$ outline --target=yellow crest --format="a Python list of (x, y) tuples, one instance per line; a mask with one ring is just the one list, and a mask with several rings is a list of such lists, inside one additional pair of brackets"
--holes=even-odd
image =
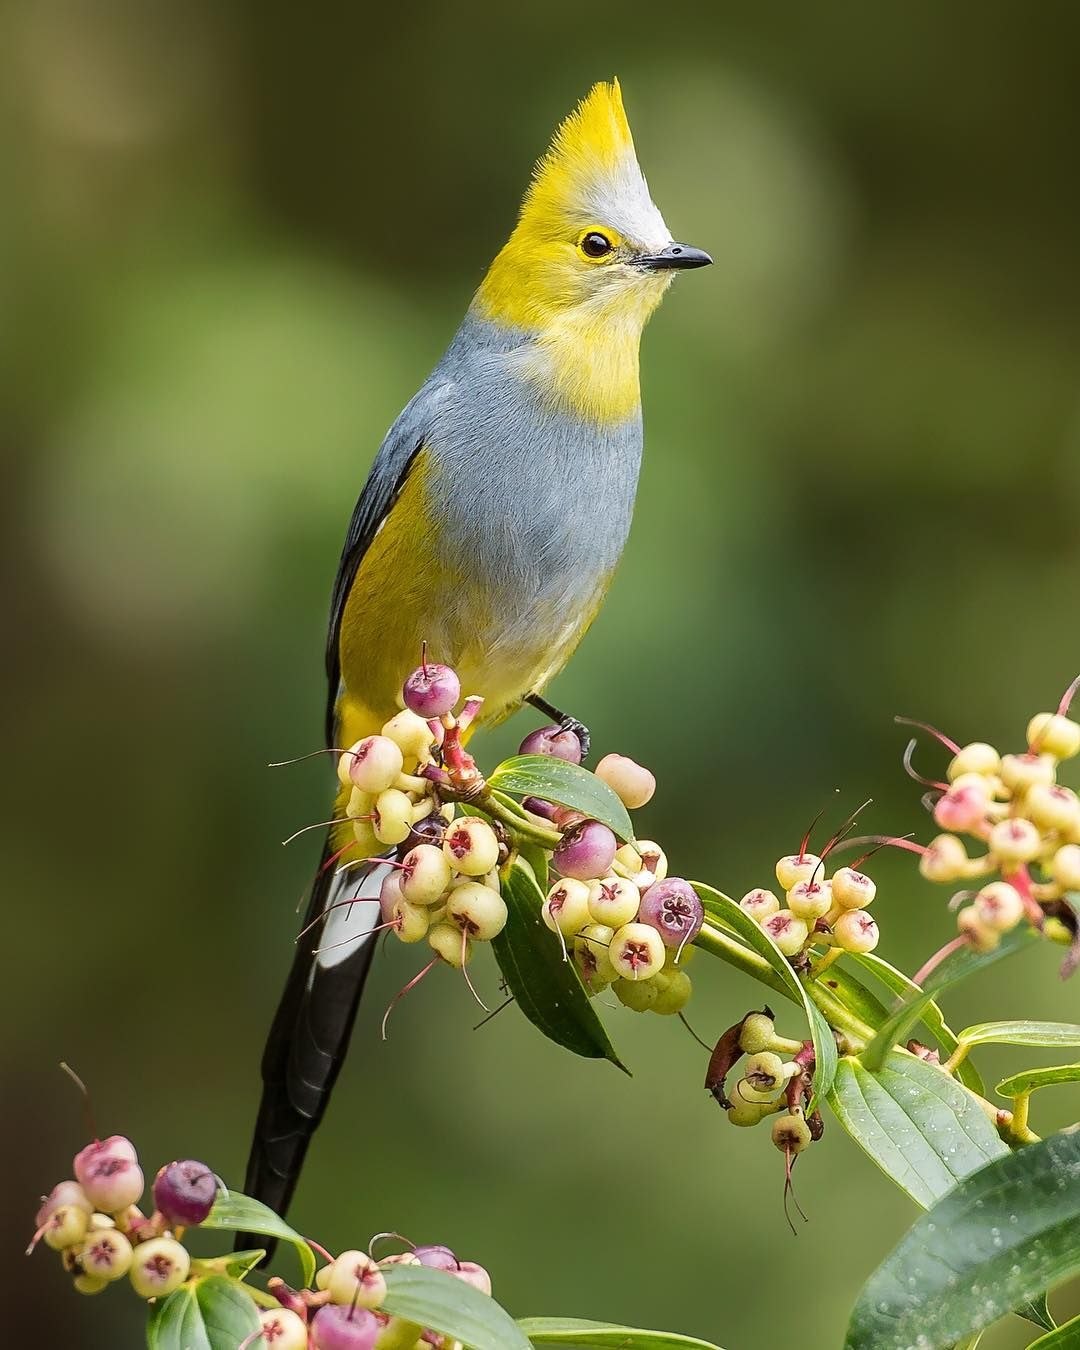
[(536, 166), (532, 182), (523, 202), (522, 214), (563, 208), (580, 197), (597, 178), (609, 176), (625, 166), (636, 165), (635, 151), (618, 80), (598, 82), (559, 126), (546, 153)]

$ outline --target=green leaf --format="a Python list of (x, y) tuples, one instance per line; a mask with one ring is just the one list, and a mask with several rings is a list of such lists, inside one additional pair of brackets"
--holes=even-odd
[(607, 825), (623, 840), (634, 840), (633, 827), (626, 807), (610, 787), (586, 769), (551, 756), (537, 755), (519, 755), (506, 760), (496, 768), (487, 780), (489, 788), (517, 796), (535, 796), (567, 806)]
[(1039, 941), (1039, 935), (1030, 927), (1024, 924), (1006, 934), (997, 948), (989, 952), (978, 952), (967, 944), (950, 953), (930, 974), (922, 986), (922, 992), (903, 1003), (892, 1013), (863, 1052), (863, 1063), (872, 1070), (880, 1068), (889, 1052), (924, 1015), (925, 1010), (936, 994), (999, 960)]
[(959, 1033), (959, 1040), (971, 1045), (990, 1043), (1046, 1047), (1071, 1047), (1080, 1046), (1080, 1025), (1047, 1021), (1019, 1020), (1005, 1020), (972, 1025)]
[(236, 1282), (221, 1275), (189, 1282), (152, 1307), (147, 1327), (147, 1343), (149, 1350), (234, 1350), (259, 1327), (259, 1318), (252, 1297)]
[(996, 1092), (1003, 1096), (1012, 1098), (1044, 1087), (1070, 1082), (1080, 1081), (1080, 1063), (1036, 1068), (1019, 1072), (1004, 1079), (997, 1085)]
[(201, 1228), (249, 1233), (287, 1241), (296, 1248), (303, 1275), (302, 1284), (308, 1286), (313, 1282), (316, 1265), (314, 1254), (305, 1239), (269, 1208), (258, 1201), (239, 1192), (233, 1191), (219, 1197), (209, 1215), (202, 1223)]
[(540, 915), (544, 898), (528, 865), (517, 859), (502, 874), (502, 895), (509, 911), (506, 926), (491, 944), (509, 990), (528, 1019), (552, 1041), (586, 1058), (606, 1058), (625, 1072), (629, 1072), (621, 1062), (581, 982), (573, 959), (565, 960), (558, 937), (545, 926)]
[(629, 1328), (613, 1324), (569, 1318), (532, 1318), (519, 1320), (518, 1326), (535, 1345), (553, 1344), (572, 1347), (609, 1347), (613, 1350), (720, 1350), (713, 1343), (677, 1333), (661, 1332)]
[(828, 1103), (845, 1129), (890, 1178), (924, 1208), (933, 1204), (961, 1179), (1008, 1150), (985, 1113), (969, 1092), (936, 1067), (899, 1050), (890, 1055), (884, 1067), (875, 1074), (856, 1058), (841, 1058)]
[(906, 1350), (915, 1345), (931, 1350), (950, 1346), (1080, 1270), (1080, 1133), (1068, 1133), (1007, 1153), (962, 1181), (927, 1214), (921, 1217), (863, 1288), (851, 1317), (845, 1350)]
[(242, 1281), (253, 1270), (266, 1255), (266, 1249), (249, 1249), (243, 1251), (233, 1252), (214, 1258), (197, 1258), (192, 1261), (192, 1272), (197, 1275), (206, 1275), (223, 1274)]
[(1080, 1350), (1080, 1317), (1077, 1317), (1055, 1329), (1030, 1344), (1027, 1350)]
[(794, 973), (787, 959), (764, 931), (736, 902), (713, 888), (701, 883), (691, 882), (709, 916), (718, 919), (727, 930), (735, 934), (743, 943), (766, 961), (776, 978), (775, 986), (803, 1008), (815, 1047), (816, 1065), (813, 1083), (813, 1105), (828, 1094), (836, 1071), (837, 1053), (835, 1038), (825, 1019), (810, 998), (803, 984)]
[(387, 1291), (381, 1310), (461, 1341), (470, 1350), (531, 1350), (528, 1340), (506, 1311), (491, 1298), (459, 1278), (446, 1272), (421, 1266), (396, 1265), (384, 1269)]
[[(904, 997), (920, 997), (923, 991), (904, 974), (873, 953), (849, 954), (849, 959), (864, 968), (894, 993)], [(946, 1022), (938, 1004), (932, 998), (923, 1008), (920, 1018), (922, 1024), (937, 1043), (946, 1058), (958, 1048), (959, 1039)], [(985, 1095), (985, 1087), (977, 1070), (969, 1060), (964, 1060), (957, 1069), (956, 1078), (979, 1095)], [(874, 1024), (880, 1026), (884, 1019)]]

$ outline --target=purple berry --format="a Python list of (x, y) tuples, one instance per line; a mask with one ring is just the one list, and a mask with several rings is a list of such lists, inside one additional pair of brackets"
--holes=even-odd
[(442, 664), (425, 662), (422, 666), (413, 671), (403, 686), (403, 701), (409, 710), (426, 719), (437, 718), (452, 711), (460, 699), (461, 687), (458, 675), (449, 667)]
[(413, 1253), (422, 1265), (430, 1268), (457, 1272), (459, 1265), (456, 1255), (447, 1246), (438, 1244), (429, 1244), (415, 1247)]
[(704, 915), (702, 903), (689, 883), (681, 878), (669, 878), (656, 882), (645, 891), (641, 901), (638, 920), (656, 929), (667, 947), (676, 947), (693, 940), (702, 926)]
[(552, 724), (534, 731), (525, 737), (519, 747), (519, 754), (537, 754), (555, 757), (576, 765), (582, 762), (582, 749), (580, 740), (573, 731), (565, 730), (557, 724)]
[(561, 875), (583, 880), (589, 880), (606, 876), (611, 869), (617, 846), (615, 835), (608, 827), (595, 820), (585, 820), (572, 826), (565, 831), (553, 854), (553, 862)]
[(320, 1308), (313, 1318), (310, 1328), (311, 1343), (314, 1350), (373, 1350), (381, 1326), (373, 1313), (364, 1308), (330, 1304)]
[(448, 824), (439, 811), (433, 811), (413, 824), (409, 835), (398, 847), (398, 854), (401, 859), (419, 844), (432, 844), (440, 847)]
[(160, 1169), (153, 1183), (152, 1191), (155, 1207), (173, 1227), (199, 1225), (206, 1219), (214, 1204), (219, 1188), (217, 1178), (204, 1163), (193, 1160), (173, 1161)]
[(558, 809), (557, 804), (538, 797), (526, 797), (522, 803), (523, 807), (531, 813), (547, 820), (554, 820)]

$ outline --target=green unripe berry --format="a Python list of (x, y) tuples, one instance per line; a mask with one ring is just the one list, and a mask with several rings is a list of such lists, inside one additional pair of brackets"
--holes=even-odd
[(744, 1077), (754, 1091), (771, 1096), (783, 1085), (787, 1078), (784, 1062), (777, 1053), (769, 1051), (761, 1051), (749, 1057), (744, 1067)]
[(374, 809), (375, 797), (371, 794), (362, 791), (358, 788), (352, 787), (345, 810), (345, 814), (349, 819), (354, 820), (370, 817)]
[(787, 907), (792, 914), (810, 924), (822, 917), (833, 907), (832, 883), (827, 880), (797, 882), (787, 893)]
[(103, 1279), (84, 1274), (79, 1274), (74, 1277), (73, 1286), (77, 1293), (86, 1296), (92, 1296), (103, 1292), (108, 1282)]
[(471, 959), (471, 941), (455, 924), (441, 922), (434, 925), (427, 934), (427, 939), (430, 946), (447, 964), (459, 969)]
[(811, 1143), (811, 1135), (809, 1127), (801, 1115), (789, 1113), (777, 1117), (772, 1124), (771, 1135), (774, 1145), (783, 1152), (793, 1155), (800, 1153)]
[(494, 831), (486, 821), (476, 816), (470, 817), (466, 816), (453, 821), (448, 827), (443, 838), (442, 849), (451, 867), (459, 874), (471, 877), (483, 876), (497, 866), (499, 855), (499, 843)]
[(1080, 890), (1080, 844), (1067, 844), (1057, 850), (1051, 863), (1051, 874), (1056, 884), (1066, 890)]
[(619, 1002), (632, 1011), (643, 1013), (652, 1009), (660, 996), (660, 975), (648, 979), (640, 980), (615, 979), (612, 988)]
[(633, 922), (622, 925), (613, 935), (609, 950), (609, 958), (615, 972), (627, 980), (648, 979), (663, 969), (665, 958), (665, 948), (662, 938), (656, 929), (647, 924)]
[(1020, 817), (1001, 820), (991, 830), (988, 839), (988, 845), (991, 852), (1006, 865), (1017, 864), (1030, 861), (1038, 855), (1042, 847), (1041, 835), (1033, 823)]
[(799, 883), (811, 880), (820, 869), (821, 859), (814, 854), (807, 853), (799, 855), (789, 855), (778, 860), (775, 867), (776, 878), (782, 890), (786, 893)]
[(770, 890), (762, 888), (756, 888), (747, 892), (740, 900), (740, 908), (759, 924), (779, 911), (781, 907), (778, 897)]
[(658, 996), (652, 1008), (653, 1012), (662, 1015), (676, 1015), (686, 1007), (692, 994), (692, 983), (690, 977), (683, 971), (676, 969), (665, 969), (653, 978), (661, 982)]
[(727, 1113), (727, 1118), (731, 1124), (740, 1127), (750, 1127), (759, 1124), (771, 1111), (770, 1104), (755, 1102), (742, 1099), (736, 1094), (732, 1104)]
[(831, 879), (832, 887), (832, 896), (834, 903), (844, 909), (867, 909), (876, 896), (876, 884), (864, 873), (849, 867), (845, 867), (838, 870)]
[(1000, 933), (1011, 931), (1024, 917), (1024, 905), (1021, 895), (1013, 885), (1003, 882), (996, 882), (983, 887), (976, 896), (973, 907), (980, 921), (988, 928)]
[(1027, 740), (1031, 750), (1048, 754), (1059, 760), (1069, 759), (1080, 753), (1080, 724), (1060, 714), (1042, 713), (1032, 718), (1027, 727)]
[(863, 954), (874, 950), (878, 944), (880, 935), (877, 923), (868, 912), (861, 910), (848, 910), (840, 915), (833, 926), (833, 939), (837, 946), (847, 952)]
[(588, 888), (588, 910), (592, 921), (610, 926), (617, 930), (637, 917), (640, 902), (640, 893), (633, 883), (616, 875), (592, 881)]
[(186, 1280), (190, 1271), (190, 1257), (185, 1248), (172, 1238), (160, 1237), (140, 1244), (134, 1248), (129, 1274), (131, 1284), (137, 1294), (146, 1299), (164, 1297), (173, 1292)]
[(755, 1054), (768, 1049), (773, 1043), (775, 1036), (775, 1024), (773, 1018), (764, 1013), (754, 1012), (747, 1015), (741, 1026), (739, 1037), (739, 1046), (742, 1051), (749, 1054)]
[(573, 951), (574, 959), (582, 979), (587, 988), (594, 991), (611, 983), (616, 977), (617, 973), (610, 959), (609, 950), (614, 931), (607, 925), (589, 924), (575, 937)]
[(508, 919), (507, 905), (498, 892), (479, 882), (468, 882), (452, 888), (447, 903), (447, 918), (472, 937), (482, 941), (490, 941), (502, 931)]
[(947, 778), (951, 783), (964, 774), (974, 773), (985, 776), (997, 775), (1001, 766), (1001, 757), (994, 747), (986, 743), (974, 742), (962, 748), (954, 757), (947, 768)]
[(429, 844), (419, 844), (409, 851), (402, 860), (401, 879), (401, 892), (408, 901), (415, 905), (433, 905), (439, 902), (448, 890), (452, 880), (451, 866), (441, 849)]
[(376, 835), (371, 820), (363, 819), (355, 819), (352, 826), (355, 844), (360, 850), (359, 857), (371, 857), (378, 853), (383, 846)]
[(59, 1251), (72, 1246), (83, 1239), (88, 1229), (90, 1217), (86, 1210), (79, 1205), (62, 1205), (49, 1216), (43, 1239), (51, 1249)]
[(589, 886), (584, 882), (571, 878), (564, 878), (551, 887), (542, 910), (542, 918), (547, 927), (554, 932), (559, 931), (565, 938), (572, 938), (591, 921), (589, 905)]
[(805, 921), (788, 910), (784, 909), (779, 911), (764, 922), (761, 926), (764, 932), (772, 939), (783, 955), (791, 956), (800, 952), (810, 932)]
[(90, 1233), (80, 1249), (80, 1259), (84, 1272), (88, 1275), (106, 1282), (118, 1280), (128, 1273), (133, 1260), (133, 1249), (126, 1236), (113, 1227), (106, 1231)]
[(374, 818), (373, 823), (374, 833), (381, 843), (388, 845), (396, 845), (403, 842), (408, 837), (412, 827), (413, 803), (405, 793), (395, 788), (390, 788), (378, 794), (373, 807)]
[(380, 1306), (386, 1296), (386, 1284), (384, 1276), (377, 1263), (363, 1251), (349, 1250), (339, 1255), (333, 1264), (326, 1288), (333, 1304), (355, 1306), (371, 1309)]

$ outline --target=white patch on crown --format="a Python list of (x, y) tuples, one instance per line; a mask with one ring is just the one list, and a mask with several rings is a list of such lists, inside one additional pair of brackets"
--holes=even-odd
[(651, 198), (647, 184), (636, 159), (631, 152), (619, 157), (616, 164), (590, 176), (589, 181), (581, 184), (580, 198), (583, 210), (590, 216), (589, 223), (610, 225), (630, 242), (649, 252), (658, 251), (670, 243), (672, 237), (660, 212)]

